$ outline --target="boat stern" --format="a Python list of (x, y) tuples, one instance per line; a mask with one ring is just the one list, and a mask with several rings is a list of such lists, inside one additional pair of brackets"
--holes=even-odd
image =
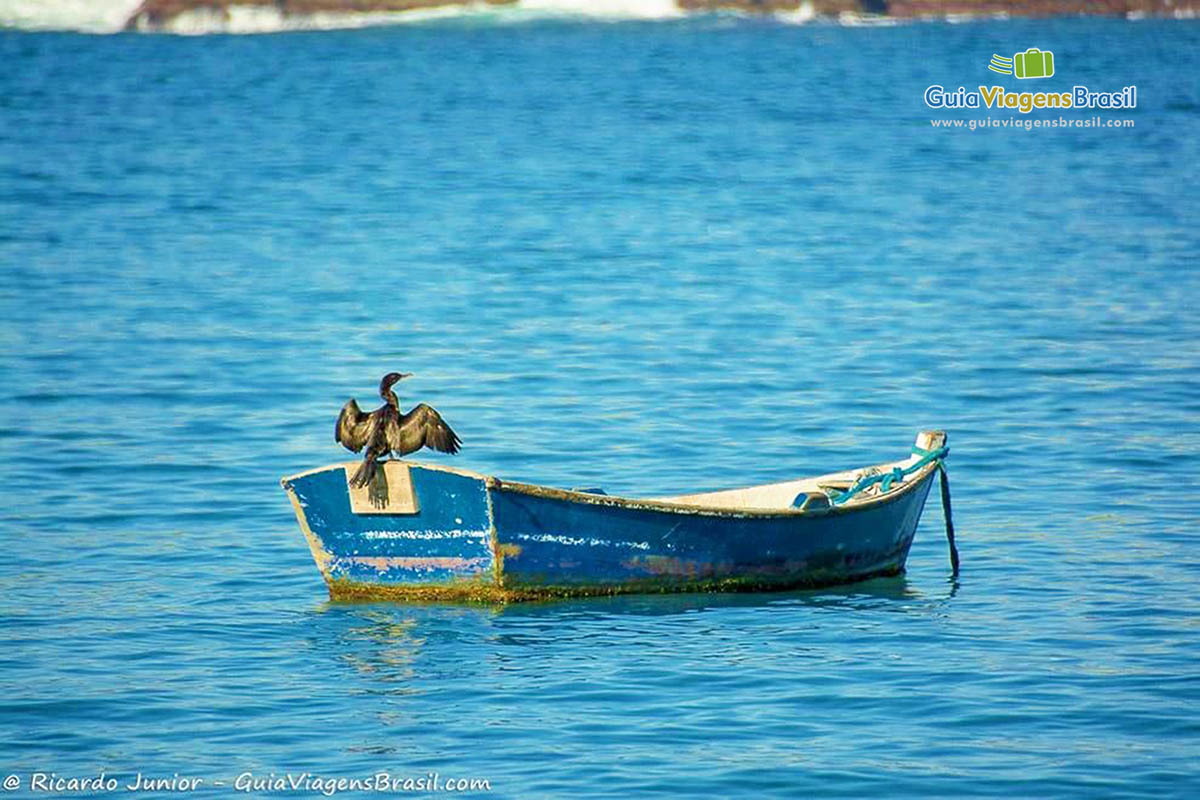
[(287, 493), (314, 559), (334, 599), (491, 599), (498, 591), (485, 477), (460, 471), (390, 460), (381, 464), (370, 486), (359, 488), (349, 486), (348, 480), (361, 462), (338, 464), (284, 478), (281, 482)]

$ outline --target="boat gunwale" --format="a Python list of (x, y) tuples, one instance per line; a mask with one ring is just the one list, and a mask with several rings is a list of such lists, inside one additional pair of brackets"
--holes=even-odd
[[(662, 500), (629, 498), (621, 496), (601, 495), (489, 478), (488, 487), (531, 496), (594, 505), (695, 515), (735, 518), (811, 517), (848, 514), (885, 505), (900, 499), (920, 486), (938, 466), (932, 462), (885, 494), (855, 498), (845, 504), (814, 509), (723, 506), (679, 503)], [(851, 470), (814, 477), (794, 479), (800, 481), (818, 481), (823, 478), (855, 471)], [(888, 468), (905, 463), (901, 461), (875, 466)], [(762, 484), (739, 488), (752, 489), (773, 484)]]
[[(858, 496), (843, 504), (819, 508), (763, 508), (676, 503), (665, 500), (631, 498), (617, 495), (604, 495), (507, 480), (460, 468), (398, 459), (401, 463), (430, 470), (446, 472), (480, 480), (487, 488), (530, 496), (591, 505), (694, 515), (733, 518), (770, 518), (838, 516), (878, 507), (898, 501), (924, 483), (939, 466), (939, 461), (934, 460), (884, 494)], [(898, 461), (792, 480), (818, 482), (824, 478), (832, 478), (874, 467), (884, 470), (903, 465), (908, 459)], [(346, 469), (347, 461), (309, 470), (282, 478), (280, 483), (290, 492), (289, 482), (322, 472)], [(753, 489), (782, 482), (772, 482), (738, 489)]]

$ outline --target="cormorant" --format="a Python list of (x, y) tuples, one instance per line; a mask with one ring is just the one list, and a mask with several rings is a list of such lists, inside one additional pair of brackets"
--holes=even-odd
[(399, 409), (398, 398), (390, 387), (403, 378), (410, 377), (411, 373), (390, 372), (382, 378), (378, 391), (386, 404), (369, 414), (362, 412), (353, 397), (344, 406), (335, 425), (335, 440), (352, 452), (358, 452), (366, 447), (365, 459), (350, 481), (351, 486), (360, 487), (368, 485), (374, 476), (377, 460), (392, 453), (400, 457), (427, 446), (442, 452), (457, 454), (461, 441), (434, 408), (422, 403), (402, 415)]

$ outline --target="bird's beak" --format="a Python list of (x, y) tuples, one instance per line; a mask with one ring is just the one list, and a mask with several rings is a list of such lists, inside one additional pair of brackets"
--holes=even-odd
[(411, 377), (414, 375), (411, 373), (400, 373), (400, 377), (401, 379)]

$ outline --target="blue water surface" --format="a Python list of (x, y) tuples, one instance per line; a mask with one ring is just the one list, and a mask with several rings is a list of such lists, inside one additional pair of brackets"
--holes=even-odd
[[(801, 26), (718, 16), (650, 23), (449, 21), (357, 31), (243, 37), (0, 33), (0, 663), (0, 773), (29, 776), (199, 776), (199, 795), (230, 796), (238, 774), (486, 778), (495, 797), (1188, 797), (1200, 792), (1200, 190), (1200, 24), (1082, 19), (861, 27)], [(370, 405), (380, 374), (413, 371), (400, 400), (434, 404), (465, 440), (455, 465), (526, 481), (648, 495), (767, 482), (902, 457), (919, 428), (946, 428), (963, 573), (951, 579), (937, 501), (932, 497), (903, 577), (814, 592), (612, 598), (501, 607), (329, 603), (278, 477), (349, 457), (333, 443), (333, 417), (348, 396)], [(921, 98), (928, 85), (1029, 87), (986, 71), (991, 54), (1052, 49), (1059, 74), (1033, 88), (1139, 89), (1136, 110), (1094, 112), (1134, 128), (941, 130)], [(942, 112), (944, 119), (1020, 118), (987, 110)]]

